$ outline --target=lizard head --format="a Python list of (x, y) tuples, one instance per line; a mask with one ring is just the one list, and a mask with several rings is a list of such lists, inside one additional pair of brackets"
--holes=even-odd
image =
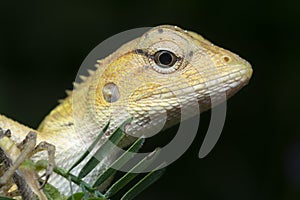
[(245, 85), (247, 84), (252, 74), (252, 69), (249, 63), (235, 54), (213, 44), (196, 33), (184, 30), (175, 26), (163, 25), (151, 29), (138, 38), (124, 45), (113, 54), (101, 61), (107, 66), (100, 76), (98, 88), (99, 94), (97, 99), (108, 106), (116, 105), (120, 102), (125, 103), (130, 110), (145, 108), (150, 109), (171, 109), (179, 104), (178, 102), (188, 101), (187, 97), (197, 98), (202, 112), (210, 108), (210, 97), (217, 96), (221, 93), (225, 93), (228, 98), (230, 97)]
[[(149, 121), (154, 121), (154, 124), (159, 124), (158, 120), (162, 120), (162, 113), (166, 113), (169, 124), (177, 124), (182, 113), (182, 105), (195, 105), (199, 106), (196, 113), (191, 112), (187, 118), (209, 109), (212, 105), (212, 99), (214, 97), (213, 106), (226, 100), (247, 84), (252, 74), (252, 69), (249, 63), (237, 55), (213, 44), (196, 33), (184, 30), (175, 26), (164, 25), (152, 28), (141, 36), (125, 44), (112, 54), (101, 61), (93, 77), (98, 81), (91, 81), (95, 90), (89, 93), (95, 94), (95, 97), (87, 98), (95, 101), (93, 108), (95, 111), (95, 116), (106, 116), (111, 118), (117, 118), (113, 116), (120, 116), (120, 112), (124, 111), (134, 118), (133, 123), (139, 124), (140, 130), (146, 130), (144, 124), (149, 124)], [(150, 128), (156, 126), (150, 124)], [(190, 106), (190, 110), (195, 110)], [(114, 121), (121, 121), (117, 119)]]

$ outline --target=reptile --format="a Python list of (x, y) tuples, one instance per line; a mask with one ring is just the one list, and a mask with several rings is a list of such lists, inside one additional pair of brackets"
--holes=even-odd
[[(152, 128), (163, 121), (161, 115), (167, 113), (166, 128), (180, 122), (180, 105), (188, 105), (192, 99), (196, 99), (201, 112), (208, 110), (211, 106), (210, 98), (225, 92), (228, 99), (248, 83), (252, 75), (252, 67), (248, 62), (237, 55), (213, 44), (195, 32), (184, 30), (176, 26), (162, 25), (151, 29), (139, 37), (123, 45), (117, 50), (105, 58), (97, 61), (95, 71), (90, 71), (88, 76), (81, 77), (83, 81), (75, 85), (73, 91), (68, 93), (67, 97), (55, 108), (45, 118), (36, 130), (21, 124), (0, 114), (0, 128), (4, 131), (11, 131), (11, 141), (19, 143), (31, 132), (36, 132), (36, 143), (45, 142), (55, 145), (55, 162), (57, 166), (68, 169), (95, 139), (98, 132), (110, 121), (110, 130), (117, 126), (121, 118), (125, 115), (130, 115), (133, 119), (128, 129), (129, 134), (137, 137), (145, 133), (147, 129)], [(90, 183), (96, 175), (109, 166), (116, 156), (116, 152), (109, 152), (92, 174), (84, 179)], [(54, 173), (48, 181), (66, 195), (70, 193), (68, 182)], [(45, 153), (41, 152), (31, 156), (33, 160), (39, 160), (45, 157)], [(122, 142), (124, 147), (133, 142), (129, 137)], [(103, 137), (97, 145), (101, 146), (107, 137)], [(77, 174), (79, 170), (75, 168), (72, 173)]]

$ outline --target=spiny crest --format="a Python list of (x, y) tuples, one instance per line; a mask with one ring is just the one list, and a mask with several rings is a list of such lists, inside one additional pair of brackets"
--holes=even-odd
[[(72, 94), (73, 91), (74, 90), (79, 89), (82, 84), (82, 83), (86, 82), (89, 78), (95, 74), (96, 70), (98, 68), (102, 65), (103, 65), (103, 64), (102, 60), (97, 60), (96, 62), (98, 63), (94, 66), (96, 69), (92, 70), (94, 69), (87, 69), (87, 75), (79, 75), (79, 80), (80, 80), (79, 84), (78, 82), (73, 82), (73, 86), (73, 90), (72, 90), (67, 90), (65, 91), (67, 96), (73, 95)], [(60, 103), (64, 100), (59, 100), (59, 104)]]
[(87, 77), (83, 75), (80, 75), (79, 77), (82, 81), (86, 81), (87, 79)]
[(103, 60), (105, 59), (100, 59), (96, 61), (97, 63), (95, 65), (96, 68), (98, 68), (102, 66), (103, 66)]
[[(65, 92), (67, 96), (67, 97), (71, 95), (72, 94), (72, 90), (65, 90)], [(65, 99), (59, 99), (58, 102), (59, 104), (63, 103)]]
[(79, 75), (79, 80), (83, 82), (77, 83), (79, 82), (73, 82), (73, 90), (78, 89), (82, 83), (86, 82), (90, 76), (92, 76), (95, 72), (94, 70), (90, 69), (87, 70), (88, 74), (87, 76), (83, 75)]
[(100, 66), (102, 63), (102, 58), (100, 61), (100, 59), (96, 61)]
[(73, 83), (73, 88), (76, 89), (79, 87), (80, 83), (74, 82)]
[(64, 99), (59, 99), (58, 102), (60, 104), (64, 102)]
[(88, 69), (87, 71), (89, 75), (90, 76), (91, 76), (96, 72), (94, 70)]
[(69, 97), (72, 93), (72, 90), (65, 90), (66, 93)]

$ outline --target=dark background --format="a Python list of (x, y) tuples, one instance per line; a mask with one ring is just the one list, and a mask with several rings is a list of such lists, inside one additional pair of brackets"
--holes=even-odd
[[(262, 199), (284, 199), (291, 200), (300, 198), (300, 156), (299, 83), (300, 7), (300, 1), (256, 1), (252, 0), (212, 1), (122, 1), (118, 2), (108, 1), (95, 1), (34, 2), (13, 1), (0, 4), (0, 17), (1, 21), (0, 36), (0, 112), (35, 128), (46, 114), (57, 104), (57, 100), (65, 96), (64, 90), (73, 88), (71, 84), (75, 77), (78, 69), (86, 55), (103, 40), (119, 32), (133, 28), (166, 24), (174, 24), (199, 33), (214, 43), (237, 53), (253, 64), (254, 74), (250, 84), (229, 101), (226, 122), (221, 138), (211, 153), (205, 159), (198, 159), (198, 153), (205, 130), (200, 131), (198, 138), (180, 160), (171, 165), (162, 179), (136, 199), (200, 199), (219, 200)], [(209, 113), (205, 113), (202, 117), (209, 120)]]

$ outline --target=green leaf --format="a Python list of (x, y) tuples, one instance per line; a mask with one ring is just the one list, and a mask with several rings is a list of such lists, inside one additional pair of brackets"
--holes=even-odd
[(148, 162), (144, 162), (149, 160), (154, 161), (157, 156), (158, 152), (159, 152), (159, 148), (156, 149), (156, 150), (152, 152), (147, 156), (143, 159), (135, 166), (128, 172), (116, 182), (108, 189), (104, 195), (104, 196), (108, 198), (114, 195), (120, 190), (123, 188), (132, 180), (137, 176), (140, 174), (136, 173), (132, 173), (133, 171), (138, 170), (142, 170), (149, 166), (151, 164)]
[(36, 162), (35, 165), (36, 170), (39, 171), (43, 170), (47, 168), (47, 162), (48, 164), (47, 160), (40, 160)]
[(85, 193), (81, 192), (80, 193), (76, 193), (70, 196), (69, 196), (67, 200), (82, 200), (83, 196), (84, 198)]
[(80, 179), (76, 176), (70, 173), (66, 170), (62, 168), (58, 167), (55, 167), (54, 170), (55, 173), (63, 177), (67, 180), (71, 180), (74, 183), (79, 186), (84, 185), (85, 188), (90, 192), (94, 192), (94, 189), (91, 188), (90, 185), (85, 182), (81, 179)]
[(101, 138), (108, 128), (109, 126), (109, 122), (108, 122), (98, 135), (95, 140), (89, 147), (81, 157), (72, 165), (68, 171), (69, 172), (81, 163), (94, 148), (95, 146)]
[(126, 162), (132, 158), (132, 154), (127, 153), (130, 152), (136, 152), (140, 149), (143, 144), (145, 140), (144, 138), (140, 138), (132, 145), (131, 145), (129, 149), (118, 158), (115, 162), (111, 164), (111, 166), (107, 169), (97, 178), (92, 187), (95, 188), (99, 186), (116, 172), (119, 167), (123, 166)]
[(0, 200), (15, 200), (7, 197), (1, 196), (0, 196)]
[[(128, 119), (110, 135), (108, 139), (98, 149), (94, 149), (96, 145), (108, 128), (109, 122), (104, 128), (89, 148), (72, 166), (69, 170), (57, 167), (55, 167), (54, 171), (68, 180), (81, 187), (82, 192), (73, 194), (66, 199), (69, 200), (79, 200), (83, 199), (88, 200), (108, 200), (108, 198), (112, 197), (122, 189), (137, 176), (140, 174), (132, 172), (139, 171), (144, 169), (151, 165), (159, 152), (159, 149), (157, 149), (137, 163), (131, 170), (118, 180), (108, 189), (104, 195), (96, 189), (109, 178), (114, 175), (117, 169), (125, 165), (134, 155), (128, 152), (136, 152), (140, 149), (144, 142), (145, 138), (139, 138), (116, 160), (97, 178), (92, 186), (81, 179), (88, 174), (98, 165), (101, 158), (105, 158), (110, 151), (123, 139), (124, 135), (123, 130), (125, 125), (129, 123), (132, 119)], [(162, 170), (151, 172), (148, 174), (131, 188), (123, 195), (122, 200), (130, 200), (134, 198), (163, 175)], [(93, 156), (84, 166), (81, 170), (78, 176), (73, 175), (70, 171), (83, 161), (92, 150), (97, 150)], [(44, 168), (46, 163), (42, 163), (36, 168)], [(54, 190), (55, 195), (48, 199), (55, 199), (56, 192)]]
[(49, 200), (64, 200), (67, 198), (61, 194), (60, 193), (57, 188), (56, 188), (53, 186), (49, 184), (46, 184), (43, 190), (43, 191), (47, 197), (48, 199)]
[(125, 193), (125, 195), (120, 199), (123, 200), (131, 200), (133, 199), (146, 189), (155, 182), (164, 174), (165, 170), (163, 168), (162, 170), (154, 171), (149, 173), (141, 180), (129, 190)]
[(105, 143), (99, 147), (99, 148), (90, 160), (84, 165), (79, 173), (78, 178), (83, 178), (91, 172), (99, 163), (102, 158), (105, 158), (107, 154), (107, 152), (109, 152), (120, 142), (124, 135), (123, 133), (124, 127), (125, 125), (129, 123), (132, 119), (131, 118), (124, 121), (121, 126), (116, 129)]

